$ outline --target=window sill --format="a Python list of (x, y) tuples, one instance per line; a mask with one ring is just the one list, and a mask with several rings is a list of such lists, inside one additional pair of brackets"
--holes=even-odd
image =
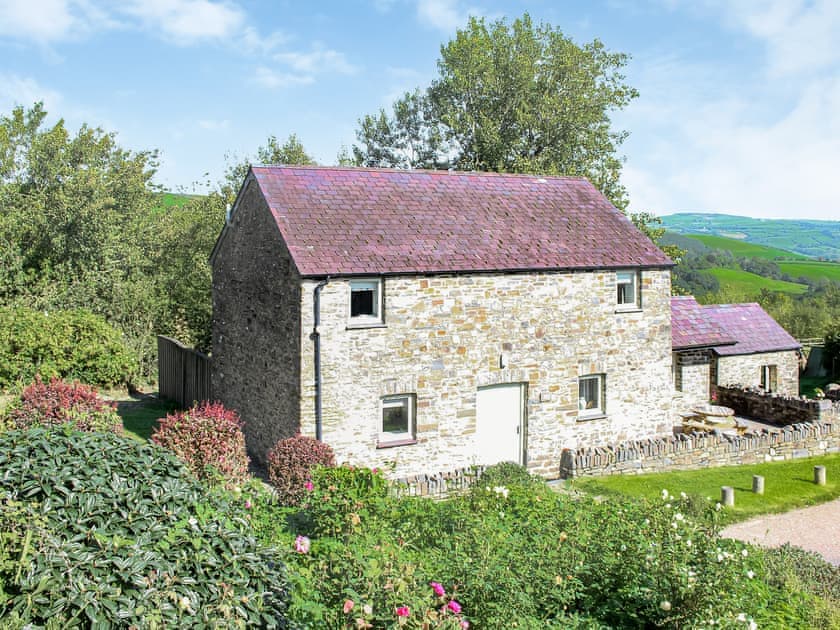
[(385, 328), (388, 326), (383, 322), (353, 322), (346, 325), (346, 330), (368, 329), (373, 328)]
[(615, 310), (616, 313), (638, 313), (644, 310), (640, 307), (636, 306), (632, 306), (622, 307), (618, 306)]
[(577, 421), (580, 422), (584, 422), (594, 420), (601, 420), (607, 418), (607, 414), (603, 413), (595, 413), (591, 414), (579, 414)]
[(378, 441), (376, 448), (379, 449), (389, 448), (403, 446), (412, 445), (417, 443), (417, 438), (407, 438), (405, 439), (394, 440), (386, 441)]

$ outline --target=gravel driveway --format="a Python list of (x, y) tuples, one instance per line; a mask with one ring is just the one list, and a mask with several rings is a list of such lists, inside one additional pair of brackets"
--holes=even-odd
[(836, 566), (840, 566), (840, 499), (819, 505), (795, 510), (783, 514), (765, 515), (726, 527), (721, 533), (722, 536), (760, 545), (773, 547), (787, 543), (821, 554), (827, 561)]

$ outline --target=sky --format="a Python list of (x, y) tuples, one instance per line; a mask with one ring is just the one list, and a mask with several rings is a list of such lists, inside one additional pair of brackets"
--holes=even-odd
[(677, 212), (715, 212), (767, 218), (840, 219), (840, 3), (836, 0), (555, 0), (528, 2), (485, 0), (356, 0), (308, 2), (275, 0), (0, 0), (0, 115), (8, 115), (14, 106), (43, 101), (53, 123), (61, 118), (75, 132), (83, 123), (116, 133), (119, 145), (132, 150), (159, 149), (161, 162), (154, 181), (170, 191), (201, 192), (222, 178), (226, 163), (252, 156), (271, 134), (283, 140), (293, 132), (319, 164), (336, 164), (339, 150), (353, 145), (359, 118), (386, 108), (405, 91), (427, 86), (436, 76), (440, 49), (471, 16), (511, 20), (528, 11), (534, 21), (551, 24), (580, 45), (599, 38), (609, 50), (630, 54), (626, 79), (641, 94), (627, 108), (612, 115), (614, 127), (631, 132), (620, 153), (626, 157), (622, 179), (630, 194), (630, 210), (665, 215)]

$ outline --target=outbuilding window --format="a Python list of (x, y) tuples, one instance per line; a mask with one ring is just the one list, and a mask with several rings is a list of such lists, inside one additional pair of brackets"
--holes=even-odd
[(761, 367), (761, 387), (765, 392), (770, 393), (777, 392), (778, 387), (777, 376), (777, 365), (765, 365)]
[(381, 279), (350, 280), (349, 320), (351, 325), (383, 324), (383, 295)]

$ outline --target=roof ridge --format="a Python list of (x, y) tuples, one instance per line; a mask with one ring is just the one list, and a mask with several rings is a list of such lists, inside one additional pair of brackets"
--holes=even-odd
[(506, 172), (447, 169), (410, 169), (379, 167), (367, 167), (345, 166), (281, 164), (253, 164), (250, 168), (271, 169), (304, 170), (348, 172), (373, 172), (395, 174), (413, 174), (411, 173), (445, 176), (459, 176), (464, 175), (498, 177), (525, 178), (537, 178), (559, 180), (584, 181), (591, 184), (590, 180), (584, 176), (564, 175), (554, 175), (534, 173), (510, 173)]

